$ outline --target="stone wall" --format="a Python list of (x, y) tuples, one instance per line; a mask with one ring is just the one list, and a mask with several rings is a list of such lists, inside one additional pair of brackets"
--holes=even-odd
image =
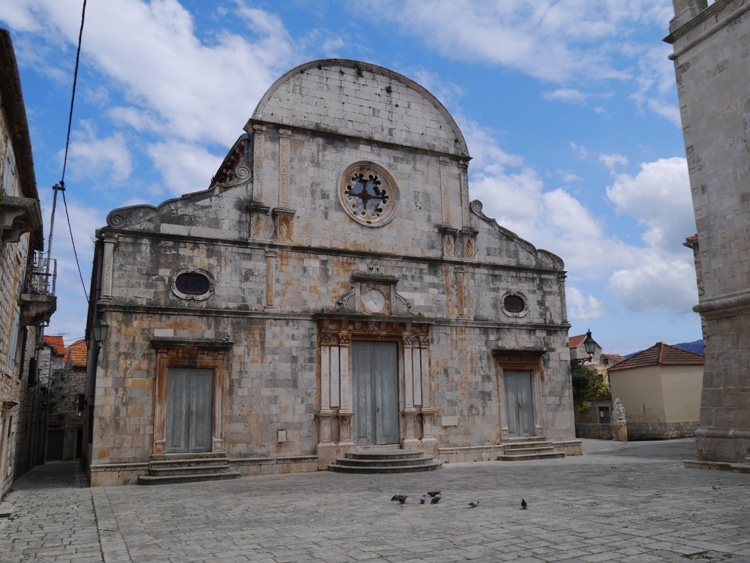
[(705, 368), (699, 428), (695, 430), (698, 459), (715, 461), (743, 462), (750, 452), (750, 414), (746, 399), (750, 391), (750, 249), (750, 169), (746, 166), (750, 153), (750, 86), (746, 78), (750, 72), (750, 62), (746, 47), (750, 39), (750, 4), (736, 0), (718, 0), (709, 5), (702, 0), (675, 0), (675, 15), (666, 41), (673, 44), (675, 71), (698, 235), (698, 265), (702, 292), (696, 310), (703, 316), (705, 335)]
[(627, 424), (627, 435), (629, 441), (671, 439), (693, 437), (698, 426), (697, 421), (691, 422), (659, 423), (634, 423), (629, 421)]
[[(107, 484), (137, 477), (152, 454), (164, 451), (169, 369), (211, 369), (213, 374), (212, 449), (224, 452), (243, 473), (294, 471), (322, 467), (353, 446), (351, 341), (394, 342), (397, 348), (400, 446), (427, 449), (496, 445), (508, 435), (503, 369), (528, 370), (532, 383), (533, 433), (560, 442), (575, 452), (572, 399), (562, 260), (527, 243), (483, 214), (481, 203), (468, 201), (466, 146), (456, 124), (437, 100), (409, 79), (385, 69), (351, 61), (319, 61), (294, 70), (270, 89), (207, 190), (152, 206), (115, 209), (98, 236), (93, 318), (100, 314), (111, 328), (96, 368), (92, 484)], [(378, 187), (354, 197), (358, 174)], [(200, 282), (199, 291), (180, 284), (185, 274)], [(506, 297), (514, 297), (514, 311), (506, 308)]]

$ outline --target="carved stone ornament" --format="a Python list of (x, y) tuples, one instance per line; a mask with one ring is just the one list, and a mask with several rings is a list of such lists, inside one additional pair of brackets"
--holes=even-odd
[(363, 225), (371, 227), (378, 227), (388, 224), (395, 216), (399, 201), (399, 192), (394, 178), (385, 168), (375, 163), (366, 161), (361, 161), (351, 165), (345, 170), (340, 179), (338, 193), (340, 202), (346, 213), (354, 220)]
[(209, 299), (214, 293), (214, 279), (210, 272), (202, 269), (185, 269), (174, 273), (170, 278), (170, 288), (173, 294), (179, 298), (185, 300), (203, 301)]

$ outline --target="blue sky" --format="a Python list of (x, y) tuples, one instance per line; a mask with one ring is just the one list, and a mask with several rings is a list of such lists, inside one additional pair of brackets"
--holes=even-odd
[[(466, 138), (473, 159), (469, 168), (471, 197), (483, 201), (485, 213), (535, 245), (560, 255), (566, 263), (570, 335), (591, 331), (606, 352), (627, 354), (663, 341), (672, 344), (700, 339), (700, 321), (692, 309), (698, 299), (691, 251), (681, 244), (695, 229), (669, 45), (663, 43), (672, 14), (672, 0), (288, 0), (284, 1), (216, 0), (90, 0), (87, 7), (70, 149), (65, 177), (67, 209), (85, 284), (89, 283), (94, 233), (112, 209), (137, 203), (153, 203), (205, 188), (265, 91), (282, 74), (298, 64), (321, 58), (348, 58), (371, 62), (405, 74), (435, 94), (455, 117)], [(10, 30), (18, 61), (32, 140), (38, 186), (48, 229), (54, 184), (60, 181), (82, 0), (3, 0), (0, 4), (0, 25)], [(64, 335), (66, 344), (83, 335), (87, 303), (73, 255), (65, 209), (59, 199), (51, 254), (58, 260), (58, 309), (46, 333)]]

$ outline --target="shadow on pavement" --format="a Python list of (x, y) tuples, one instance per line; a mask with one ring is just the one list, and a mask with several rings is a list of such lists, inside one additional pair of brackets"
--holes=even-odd
[(696, 459), (695, 438), (685, 438), (681, 439), (645, 441), (622, 442), (591, 440), (584, 441), (584, 455), (600, 455), (667, 460), (689, 460)]
[(64, 488), (83, 488), (88, 487), (88, 482), (86, 476), (81, 467), (80, 462), (76, 461), (66, 461), (64, 462), (50, 462), (34, 467), (15, 481), (11, 487), (15, 490), (45, 489)]

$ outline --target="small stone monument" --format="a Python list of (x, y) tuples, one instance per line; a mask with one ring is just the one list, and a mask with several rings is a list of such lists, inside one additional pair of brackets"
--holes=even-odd
[(625, 410), (619, 397), (614, 400), (614, 415), (612, 423), (612, 432), (614, 440), (626, 442), (627, 440), (627, 424), (625, 414)]

